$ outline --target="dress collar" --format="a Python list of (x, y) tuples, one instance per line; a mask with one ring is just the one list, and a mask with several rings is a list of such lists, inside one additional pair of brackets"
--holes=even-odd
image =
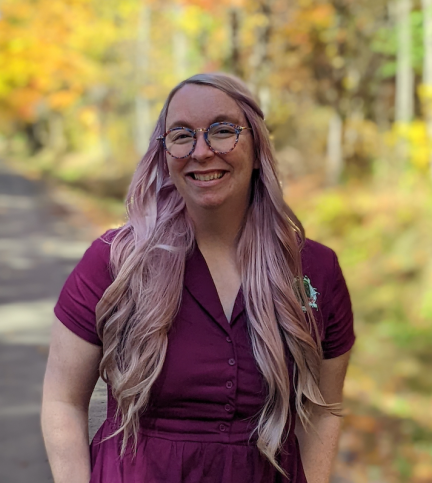
[(191, 256), (186, 261), (184, 283), (188, 291), (207, 313), (220, 325), (226, 330), (235, 323), (239, 316), (245, 309), (243, 293), (241, 286), (235, 301), (231, 318), (231, 323), (229, 324), (224, 312), (218, 293), (207, 264), (196, 242)]

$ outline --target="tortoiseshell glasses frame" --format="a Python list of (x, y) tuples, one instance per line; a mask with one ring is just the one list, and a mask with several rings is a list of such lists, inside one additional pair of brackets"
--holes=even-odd
[[(246, 130), (250, 130), (253, 128), (241, 126), (228, 122), (217, 122), (212, 124), (206, 129), (202, 128), (192, 129), (181, 126), (172, 128), (162, 135), (156, 138), (164, 143), (163, 145), (167, 153), (175, 159), (183, 159), (189, 157), (194, 152), (197, 142), (197, 132), (203, 132), (205, 141), (209, 148), (216, 154), (227, 154), (233, 150), (238, 143), (240, 134)], [(167, 136), (177, 132), (183, 130), (185, 135), (190, 134), (192, 143), (190, 150), (185, 155), (179, 156), (175, 155), (169, 150), (173, 148), (167, 146)], [(232, 138), (232, 148), (225, 150), (216, 150), (211, 144), (209, 137), (209, 133), (215, 133), (214, 136), (216, 136), (216, 130), (222, 126), (229, 126), (233, 131), (227, 135), (222, 134), (222, 138), (226, 143), (231, 144), (231, 140), (230, 138), (235, 136), (235, 140)], [(188, 138), (182, 138), (179, 132), (179, 138), (173, 140), (173, 147), (178, 139), (179, 140), (178, 147), (179, 145), (188, 146)], [(213, 140), (214, 144), (217, 141)]]

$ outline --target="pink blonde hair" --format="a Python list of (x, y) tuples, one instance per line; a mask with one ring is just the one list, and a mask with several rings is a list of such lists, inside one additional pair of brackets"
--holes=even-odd
[(97, 327), (103, 342), (104, 351), (100, 368), (102, 377), (111, 387), (118, 404), (121, 426), (115, 434), (123, 432), (122, 454), (131, 435), (137, 441), (140, 414), (148, 405), (151, 386), (161, 372), (167, 349), (167, 335), (180, 306), (185, 263), (194, 246), (194, 230), (183, 200), (168, 176), (164, 148), (156, 138), (164, 133), (167, 110), (173, 96), (186, 84), (204, 85), (219, 89), (235, 100), (244, 113), (253, 133), (255, 153), (260, 165), (252, 177), (252, 197), (238, 241), (237, 251), (250, 334), (255, 359), (267, 383), (268, 395), (256, 424), (258, 448), (279, 471), (284, 473), (276, 460), (286, 435), (286, 426), (291, 424), (290, 401), (290, 383), (286, 360), (285, 343), (294, 358), (295, 409), (305, 427), (310, 416), (309, 402), (326, 407), (318, 387), (322, 350), (315, 321), (307, 302), (305, 315), (301, 302), (307, 300), (303, 285), (300, 253), (305, 237), (302, 225), (284, 200), (277, 174), (275, 158), (261, 109), (244, 83), (235, 77), (225, 74), (215, 73), (196, 75), (182, 82), (171, 91), (160, 114), (147, 151), (135, 172), (126, 198), (128, 220), (112, 240), (111, 263), (115, 279), (97, 306)]

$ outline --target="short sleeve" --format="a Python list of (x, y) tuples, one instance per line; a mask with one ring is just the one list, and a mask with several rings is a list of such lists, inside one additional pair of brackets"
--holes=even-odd
[(61, 291), (58, 301), (54, 308), (54, 312), (57, 317), (64, 325), (81, 338), (95, 345), (103, 345), (97, 334), (95, 311), (96, 306), (106, 290), (112, 282), (112, 278), (109, 266), (110, 252), (109, 231), (92, 243), (67, 279)]
[(333, 260), (333, 270), (329, 284), (329, 289), (326, 294), (328, 307), (326, 318), (324, 321), (324, 337), (322, 341), (322, 346), (325, 359), (335, 358), (349, 351), (352, 347), (355, 341), (355, 337), (353, 323), (353, 315), (350, 295), (339, 263), (336, 255), (332, 250)]

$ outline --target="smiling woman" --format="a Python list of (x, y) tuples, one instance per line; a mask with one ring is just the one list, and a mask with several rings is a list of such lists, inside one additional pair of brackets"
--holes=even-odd
[[(350, 297), (335, 254), (328, 248), (305, 238), (303, 227), (283, 199), (273, 153), (261, 109), (241, 80), (224, 74), (202, 74), (183, 81), (171, 91), (158, 119), (148, 150), (135, 173), (127, 196), (128, 222), (119, 229), (108, 231), (93, 243), (66, 282), (55, 309), (56, 317), (44, 388), (42, 424), (55, 482), (130, 483), (236, 483), (243, 480), (252, 483), (327, 483), (337, 446), (344, 375), (354, 338)], [(88, 402), (99, 372), (108, 385), (108, 415), (88, 450), (86, 436)]]
[[(166, 125), (169, 129), (163, 137), (166, 151), (168, 169), (173, 182), (185, 201), (189, 213), (193, 213), (197, 216), (207, 216), (199, 208), (217, 208), (219, 219), (233, 212), (245, 213), (249, 199), (252, 171), (258, 168), (254, 153), (252, 130), (247, 124), (245, 116), (236, 101), (223, 91), (206, 85), (186, 84), (173, 95), (166, 114)], [(178, 133), (189, 133), (179, 138)], [(191, 128), (184, 128), (185, 123)]]

